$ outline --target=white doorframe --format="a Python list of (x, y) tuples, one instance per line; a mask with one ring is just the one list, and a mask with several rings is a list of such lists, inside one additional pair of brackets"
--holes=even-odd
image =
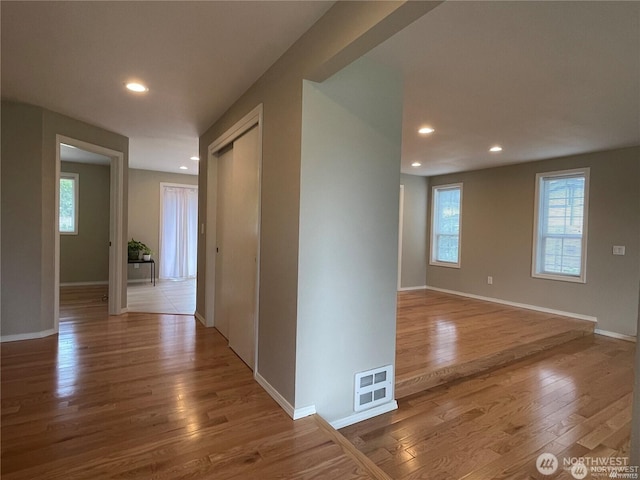
[(207, 251), (205, 273), (206, 278), (205, 293), (205, 326), (210, 327), (215, 326), (215, 305), (216, 237), (217, 231), (216, 224), (217, 194), (217, 160), (219, 152), (256, 125), (258, 129), (259, 143), (258, 175), (259, 179), (258, 188), (258, 238), (256, 276), (255, 322), (255, 350), (253, 370), (255, 376), (258, 372), (257, 368), (258, 362), (259, 303), (260, 281), (261, 224), (262, 153), (263, 123), (263, 104), (261, 103), (208, 146), (207, 171), (207, 210), (205, 247)]
[(403, 241), (404, 199), (404, 185), (400, 185), (399, 202), (399, 214), (398, 255), (398, 269), (397, 290), (400, 291), (402, 287), (401, 281), (402, 269)]
[(109, 315), (117, 315), (124, 313), (122, 306), (123, 264), (124, 259), (123, 254), (122, 235), (124, 231), (123, 218), (124, 165), (124, 153), (61, 135), (56, 134), (56, 172), (54, 238), (55, 265), (54, 270), (55, 277), (54, 282), (55, 289), (54, 308), (54, 329), (57, 333), (59, 329), (59, 300), (60, 278), (60, 250), (59, 219), (59, 187), (61, 167), (60, 150), (61, 143), (73, 146), (86, 151), (103, 155), (110, 158), (110, 221), (109, 238), (110, 242), (109, 257), (109, 294), (108, 309)]

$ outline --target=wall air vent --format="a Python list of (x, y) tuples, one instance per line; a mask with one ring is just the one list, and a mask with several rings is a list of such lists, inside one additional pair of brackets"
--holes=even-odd
[(355, 379), (354, 411), (360, 411), (365, 410), (388, 402), (392, 400), (393, 382), (393, 365), (386, 366), (364, 372), (356, 373)]

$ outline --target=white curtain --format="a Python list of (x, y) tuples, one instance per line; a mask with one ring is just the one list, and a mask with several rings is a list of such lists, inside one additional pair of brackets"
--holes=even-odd
[(192, 278), (196, 276), (197, 253), (197, 234), (198, 188), (171, 186), (162, 185), (162, 194), (161, 245), (159, 272), (160, 278), (169, 279), (175, 279)]

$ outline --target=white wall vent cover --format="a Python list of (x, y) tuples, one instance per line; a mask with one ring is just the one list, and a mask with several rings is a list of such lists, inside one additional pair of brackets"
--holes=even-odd
[(374, 407), (388, 402), (392, 400), (393, 382), (393, 366), (390, 365), (355, 374), (355, 386), (354, 411), (360, 411)]

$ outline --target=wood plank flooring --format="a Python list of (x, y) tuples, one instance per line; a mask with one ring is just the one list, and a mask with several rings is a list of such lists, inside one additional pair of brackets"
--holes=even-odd
[(216, 330), (203, 328), (193, 317), (178, 315), (136, 314), (108, 317), (106, 302), (96, 301), (96, 291), (89, 290), (84, 304), (79, 291), (62, 297), (60, 336), (2, 344), (1, 438), (2, 450), (1, 475), (3, 480), (34, 479), (196, 479), (200, 478), (233, 479), (264, 478), (318, 479), (322, 478), (357, 479), (372, 478), (366, 465), (358, 461), (328, 434), (315, 416), (293, 422), (253, 379), (252, 373), (227, 346), (227, 342)]
[[(546, 479), (535, 468), (536, 457), (544, 452), (554, 453), (561, 462), (570, 457), (629, 457), (634, 343), (597, 336), (584, 337), (539, 353), (490, 372), (463, 379), (400, 399), (398, 410), (343, 429), (341, 433), (372, 460), (393, 479), (459, 479), (470, 480), (501, 479)], [(573, 479), (568, 472), (562, 470), (554, 478)]]
[(595, 323), (497, 304), (429, 290), (399, 292), (396, 343), (396, 399), (463, 377), (496, 367), (586, 335), (592, 335)]
[[(217, 330), (204, 328), (192, 317), (181, 315), (137, 314), (109, 317), (99, 289), (61, 293), (60, 337), (1, 344), (1, 474), (3, 479), (267, 479), (532, 479), (541, 478), (535, 470), (535, 457), (544, 450), (562, 456), (628, 456), (630, 425), (634, 344), (590, 335), (513, 362), (506, 366), (402, 398), (397, 411), (340, 430), (352, 445), (316, 416), (293, 422), (253, 379), (250, 370), (236, 357)], [(432, 335), (441, 335), (438, 356), (463, 350), (451, 343), (464, 329), (448, 320), (444, 299), (432, 308)], [(447, 307), (459, 321), (481, 328), (473, 315), (491, 324), (496, 310), (477, 307), (456, 296), (461, 302)], [(419, 352), (411, 350), (411, 331), (423, 341), (428, 332), (398, 323), (399, 341), (406, 341), (408, 366)], [(422, 299), (414, 298), (405, 313), (416, 316)], [(470, 341), (471, 351), (495, 342), (491, 339)], [(425, 353), (438, 366), (437, 355)], [(563, 471), (556, 478), (573, 478)]]

